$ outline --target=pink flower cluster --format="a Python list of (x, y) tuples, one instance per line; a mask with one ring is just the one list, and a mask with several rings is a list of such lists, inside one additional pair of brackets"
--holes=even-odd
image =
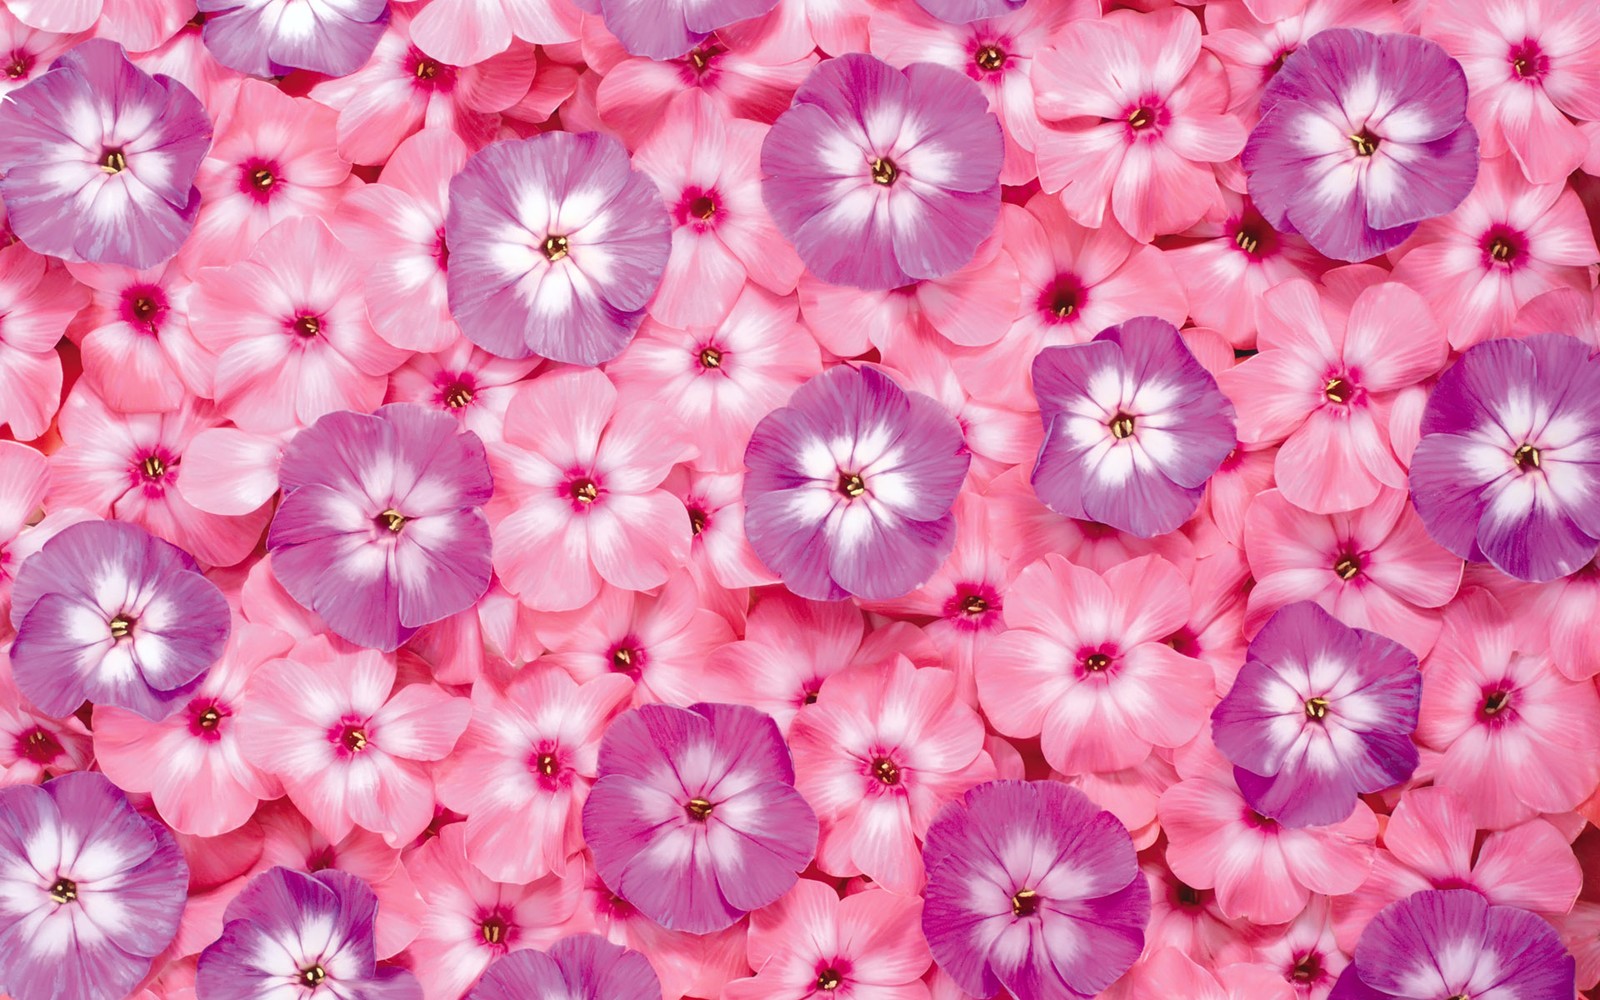
[(1600, 670), (1600, 3), (1556, 0), (0, 0), (0, 1000), (1573, 1000), (1600, 983)]

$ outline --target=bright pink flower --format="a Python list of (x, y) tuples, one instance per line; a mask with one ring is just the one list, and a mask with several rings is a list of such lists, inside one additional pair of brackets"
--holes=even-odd
[[(1447, 330), (1451, 346), (1460, 350), (1484, 340), (1507, 334), (1520, 308), (1542, 293), (1564, 286), (1587, 292), (1591, 286), (1589, 268), (1600, 256), (1580, 199), (1560, 181), (1542, 185), (1527, 184), (1509, 157), (1482, 161), (1473, 193), (1450, 214), (1423, 222), (1394, 267), (1394, 278), (1424, 292), (1440, 326)], [(1597, 18), (1597, 39), (1600, 43), (1600, 22)]]
[(242, 561), (256, 546), (272, 512), (265, 504), (238, 516), (212, 514), (194, 507), (175, 486), (182, 477), (203, 474), (203, 462), (183, 463), (191, 441), (201, 433), (222, 423), (212, 406), (202, 399), (187, 399), (181, 409), (159, 414), (121, 414), (113, 412), (85, 385), (74, 387), (59, 415), (63, 447), (52, 456), (51, 504), (81, 508), (102, 516), (135, 523), (183, 549), (207, 565), (230, 566)]
[(920, 931), (922, 900), (873, 887), (840, 899), (832, 887), (803, 878), (786, 896), (752, 915), (748, 944), (749, 963), (757, 975), (728, 984), (721, 995), (726, 1000), (807, 1000), (819, 996), (881, 1000), (927, 1000), (929, 993), (920, 980), (933, 961)]
[(100, 767), (124, 790), (152, 793), (160, 817), (179, 832), (210, 838), (234, 830), (251, 818), (259, 801), (283, 794), (280, 784), (243, 757), (236, 721), (251, 674), (263, 663), (286, 655), (293, 643), (289, 636), (262, 626), (243, 623), (234, 629), (224, 652), (183, 710), (157, 723), (126, 710), (97, 705), (94, 715), (95, 754)]
[(432, 0), (417, 9), (411, 32), (412, 38), (423, 52), (445, 63), (461, 67), (477, 65), (508, 49), (516, 38), (526, 42), (545, 45), (575, 41), (582, 13), (568, 0)]
[(367, 319), (364, 300), (350, 291), (362, 286), (356, 257), (317, 218), (300, 217), (278, 224), (261, 237), (248, 257), (229, 267), (202, 267), (191, 303), (191, 325), (198, 340), (217, 357), (215, 372), (216, 401), (243, 430), (274, 431), (308, 425), (325, 414), (342, 409), (370, 412), (382, 401), (386, 374), (403, 362), (405, 355), (375, 336)]
[(397, 687), (393, 660), (372, 650), (344, 652), (321, 638), (298, 644), (286, 659), (274, 659), (254, 670), (239, 713), (239, 737), (244, 759), (281, 780), (291, 800), (329, 841), (340, 841), (355, 825), (383, 835), (395, 846), (413, 840), (433, 818), (433, 786), (428, 763), (446, 757), (470, 719), (471, 703), (425, 683)]
[(95, 758), (91, 736), (83, 722), (72, 714), (59, 719), (45, 715), (32, 707), (21, 695), (12, 680), (9, 657), (0, 653), (0, 787), (18, 784), (36, 784), (60, 774), (86, 769)]
[(940, 669), (918, 669), (902, 656), (890, 662), (843, 672), (832, 677), (815, 704), (801, 709), (790, 729), (789, 740), (795, 756), (797, 787), (817, 811), (821, 827), (817, 866), (837, 878), (862, 874), (894, 893), (914, 894), (922, 890), (924, 874), (918, 845), (941, 807), (970, 788), (996, 777), (993, 761), (983, 749), (985, 727), (976, 713), (958, 697), (954, 674)]
[(1528, 180), (1536, 184), (1559, 183), (1584, 160), (1589, 145), (1572, 121), (1600, 119), (1600, 9), (1582, 0), (1518, 0), (1488, 9), (1470, 0), (1438, 0), (1426, 6), (1422, 32), (1439, 43), (1462, 64), (1470, 89), (1469, 112), (1479, 131), (1485, 158), (1510, 150)]
[(175, 263), (142, 272), (116, 265), (68, 264), (72, 277), (90, 289), (93, 304), (80, 320), (90, 327), (79, 342), (85, 376), (111, 408), (124, 412), (159, 412), (180, 409), (187, 396), (211, 397), (209, 359), (189, 329), (187, 304), (192, 283)]
[[(647, 319), (631, 344), (607, 369), (627, 407), (637, 400), (650, 400), (675, 413), (700, 451), (693, 465), (711, 471), (733, 471), (742, 468), (744, 453), (755, 425), (771, 411), (784, 405), (797, 387), (822, 370), (817, 345), (798, 321), (794, 299), (780, 299), (752, 285), (733, 291), (737, 297), (726, 317), (703, 326), (680, 328)], [(678, 279), (691, 296), (698, 296), (703, 285), (692, 280)]]
[[(411, 402), (455, 417), (463, 429), (475, 433), (484, 442), (497, 442), (502, 439), (506, 412), (520, 385), (540, 364), (539, 359), (502, 359), (487, 353), (457, 334), (452, 334), (448, 344), (437, 354), (414, 354), (406, 364), (391, 373), (387, 402)], [(369, 315), (376, 307), (376, 302), (369, 297)]]
[(1509, 619), (1494, 598), (1475, 590), (1464, 595), (1446, 611), (1444, 629), (1434, 653), (1425, 662), (1423, 695), (1417, 740), (1440, 756), (1430, 767), (1435, 785), (1458, 793), (1477, 826), (1498, 830), (1526, 820), (1538, 813), (1561, 813), (1575, 808), (1592, 794), (1600, 781), (1600, 704), (1593, 682), (1567, 680), (1544, 655), (1523, 651)]
[(1119, 1000), (1166, 1000), (1173, 997), (1182, 997), (1186, 1000), (1294, 1000), (1295, 994), (1291, 987), (1262, 965), (1242, 962), (1224, 965), (1211, 963), (1199, 964), (1179, 948), (1164, 947), (1149, 949), (1144, 958), (1130, 970), (1126, 977), (1104, 995)]
[(1141, 557), (1098, 574), (1052, 554), (1022, 570), (1008, 590), (1004, 616), (1009, 630), (991, 640), (976, 661), (978, 690), (985, 714), (999, 732), (1018, 739), (1041, 736), (1044, 756), (1062, 774), (1120, 770), (1140, 763), (1154, 747), (1180, 747), (1198, 732), (1214, 697), (1210, 670), (1163, 642), (1186, 623), (1192, 602), (1184, 579), (1169, 562), (1154, 556)]
[(601, 732), (626, 704), (632, 688), (623, 675), (604, 674), (578, 684), (562, 671), (542, 665), (524, 667), (502, 692), (481, 678), (473, 687), (473, 716), (455, 751), (437, 769), (438, 796), (445, 806), (466, 814), (466, 851), (475, 868), (493, 880), (524, 884), (552, 873), (565, 874), (569, 857), (582, 849), (581, 808), (595, 775)]
[(1184, 9), (1166, 9), (1147, 14), (1116, 11), (1100, 19), (1077, 20), (1066, 26), (1036, 62), (1034, 80), (1039, 113), (1055, 124), (1038, 135), (1037, 161), (1044, 190), (1059, 194), (1070, 215), (1084, 226), (1099, 227), (1108, 209), (1119, 225), (1140, 242), (1185, 230), (1222, 204), (1213, 165), (1229, 160), (1242, 150), (1246, 136), (1242, 123), (1226, 114), (1229, 87), (1218, 58), (1202, 50), (1199, 18)]
[(1267, 291), (1260, 299), (1258, 354), (1219, 375), (1218, 382), (1237, 407), (1240, 440), (1247, 444), (1283, 442), (1275, 463), (1276, 481), (1286, 498), (1303, 509), (1324, 513), (1352, 510), (1371, 504), (1384, 487), (1406, 488), (1406, 475), (1389, 441), (1389, 413), (1395, 393), (1438, 372), (1449, 354), (1445, 336), (1422, 297), (1402, 284), (1384, 281), (1384, 273), (1373, 267), (1353, 267), (1330, 272), (1321, 291), (1309, 281), (1294, 279)]
[(54, 349), (70, 321), (87, 302), (89, 297), (64, 268), (17, 242), (8, 246), (0, 245), (0, 425), (7, 425), (14, 438), (25, 440), (37, 439), (47, 430), (60, 402), (63, 377), (61, 359)]
[(1431, 540), (1403, 491), (1383, 489), (1370, 506), (1345, 514), (1315, 515), (1295, 507), (1278, 489), (1260, 494), (1248, 510), (1244, 533), (1245, 549), (1256, 584), (1250, 592), (1244, 631), (1250, 637), (1282, 606), (1300, 600), (1314, 601), (1350, 627), (1367, 629), (1396, 640), (1421, 657), (1431, 649), (1440, 629), (1438, 610), (1449, 602), (1460, 585), (1463, 563)]
[(498, 883), (482, 875), (466, 859), (464, 823), (451, 823), (407, 857), (406, 866), (428, 907), (418, 935), (407, 950), (427, 1000), (458, 1000), (494, 961), (511, 951), (547, 947), (562, 936), (562, 926), (577, 908), (581, 881), (548, 876), (525, 884)]
[(616, 387), (599, 371), (566, 369), (524, 384), (508, 408), (504, 441), (490, 447), (498, 495), (486, 510), (494, 528), (494, 564), (504, 586), (537, 610), (570, 610), (584, 606), (598, 594), (602, 581), (631, 591), (658, 587), (689, 554), (691, 523), (681, 501), (660, 487), (672, 465), (694, 453), (683, 428), (665, 409), (641, 401), (619, 408)]

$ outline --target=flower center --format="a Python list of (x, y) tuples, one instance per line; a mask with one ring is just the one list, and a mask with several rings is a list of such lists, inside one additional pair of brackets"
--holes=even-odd
[(392, 508), (382, 511), (376, 518), (377, 522), (393, 533), (397, 534), (401, 532), (409, 519)]
[(1512, 458), (1517, 468), (1525, 472), (1531, 470), (1538, 470), (1541, 466), (1541, 453), (1538, 448), (1528, 443), (1524, 443), (1513, 452)]
[(819, 975), (817, 981), (818, 990), (829, 992), (836, 990), (842, 983), (842, 977), (838, 971), (830, 967), (823, 970)]
[(626, 671), (632, 669), (635, 665), (637, 654), (636, 650), (627, 646), (620, 646), (612, 652), (610, 659), (613, 671)]
[(1068, 273), (1060, 273), (1042, 292), (1038, 300), (1038, 309), (1058, 321), (1066, 321), (1084, 308), (1087, 289), (1075, 275)]
[(696, 797), (689, 800), (685, 807), (686, 812), (693, 821), (704, 822), (712, 813), (714, 809), (714, 804), (703, 798)]
[(1505, 690), (1496, 690), (1489, 693), (1484, 699), (1482, 711), (1485, 716), (1492, 717), (1505, 710), (1509, 706), (1510, 692)]
[(1504, 237), (1496, 237), (1490, 241), (1489, 254), (1495, 260), (1502, 263), (1510, 261), (1515, 256), (1516, 250), (1513, 244)]
[(1531, 82), (1539, 80), (1549, 71), (1549, 60), (1536, 41), (1526, 37), (1521, 43), (1512, 47), (1508, 55), (1512, 74), (1517, 79)]
[(25, 53), (19, 52), (13, 52), (10, 62), (6, 65), (5, 72), (6, 76), (13, 80), (18, 80), (27, 76), (32, 68), (34, 61), (32, 57)]
[(1142, 130), (1148, 128), (1155, 123), (1156, 115), (1152, 108), (1141, 106), (1134, 109), (1127, 119), (1129, 127), (1135, 130)]
[(1127, 413), (1119, 411), (1108, 424), (1114, 439), (1123, 440), (1132, 436), (1135, 430), (1135, 418)]
[(418, 62), (415, 69), (415, 75), (418, 80), (429, 81), (433, 80), (440, 72), (440, 64), (430, 58), (422, 58)]
[(37, 765), (46, 765), (55, 760), (63, 751), (61, 744), (50, 732), (42, 728), (35, 728), (19, 741), (19, 754)]
[(111, 175), (115, 175), (123, 171), (127, 167), (125, 152), (119, 148), (111, 148), (104, 151), (99, 162), (101, 169)]
[(819, 691), (812, 689), (808, 689), (804, 691), (802, 701), (804, 705), (811, 705), (817, 703), (819, 696)]
[(697, 536), (701, 534), (706, 529), (708, 522), (708, 517), (705, 511), (697, 507), (692, 507), (688, 509), (692, 535)]
[(569, 256), (570, 248), (568, 237), (564, 235), (548, 235), (543, 243), (543, 252), (549, 262), (555, 263)]
[(992, 72), (1000, 70), (1005, 64), (1007, 60), (1007, 54), (996, 45), (990, 44), (979, 48), (974, 56), (974, 61), (977, 66), (985, 71)]
[(899, 177), (899, 170), (895, 163), (887, 158), (875, 158), (871, 164), (871, 175), (874, 182), (880, 185), (887, 186), (893, 185)]
[(54, 902), (62, 905), (74, 901), (78, 895), (77, 885), (74, 881), (64, 878), (59, 878), (50, 886), (49, 895)]
[(1361, 157), (1370, 157), (1374, 155), (1380, 144), (1380, 139), (1364, 127), (1360, 131), (1347, 136), (1356, 154)]
[(1345, 554), (1334, 565), (1334, 572), (1343, 580), (1348, 581), (1356, 577), (1361, 571), (1362, 567), (1359, 558), (1352, 554)]
[(1323, 389), (1323, 394), (1328, 401), (1338, 404), (1343, 404), (1347, 402), (1352, 394), (1352, 387), (1348, 381), (1342, 377), (1335, 376), (1328, 379), (1325, 383)]
[(156, 314), (160, 310), (157, 302), (148, 296), (137, 296), (131, 302), (129, 306), (130, 311), (135, 320), (142, 323), (148, 323)]
[(316, 316), (307, 314), (298, 316), (292, 322), (292, 329), (300, 336), (309, 339), (318, 336), (321, 332), (321, 320)]
[(848, 498), (852, 499), (859, 498), (867, 491), (863, 477), (857, 473), (847, 472), (841, 472), (837, 486), (837, 491)]
[(704, 73), (713, 59), (725, 51), (721, 46), (714, 44), (706, 44), (692, 49), (685, 57), (697, 73)]
[(162, 478), (166, 471), (166, 465), (158, 455), (153, 454), (146, 457), (141, 465), (144, 476), (149, 479), (154, 480)]
[(967, 597), (961, 602), (961, 609), (966, 615), (976, 616), (986, 613), (988, 609), (988, 602), (981, 596), (974, 594)]
[(264, 192), (273, 187), (277, 180), (273, 172), (267, 168), (261, 167), (250, 173), (249, 178), (251, 185), (258, 191)]
[(1086, 657), (1083, 662), (1084, 668), (1091, 673), (1097, 673), (1102, 672), (1109, 668), (1111, 661), (1110, 657), (1103, 653), (1093, 653)]
[(369, 745), (369, 737), (363, 729), (355, 726), (346, 726), (341, 735), (341, 743), (350, 753), (359, 753), (365, 750)]
[(1320, 697), (1313, 697), (1306, 701), (1304, 707), (1305, 714), (1308, 719), (1321, 720), (1326, 717), (1329, 706), (1327, 699)]
[(1024, 888), (1015, 893), (1011, 899), (1011, 906), (1014, 916), (1019, 918), (1030, 916), (1036, 913), (1040, 904), (1038, 895), (1035, 890)]
[(1176, 887), (1176, 897), (1179, 903), (1186, 906), (1199, 906), (1203, 900), (1201, 891), (1181, 882)]
[(722, 352), (715, 348), (709, 346), (702, 349), (699, 354), (698, 359), (701, 366), (706, 369), (719, 369), (721, 365), (723, 356)]
[(893, 786), (898, 784), (900, 780), (900, 769), (892, 760), (886, 757), (877, 757), (872, 764), (872, 770), (879, 781), (886, 786)]
[(591, 479), (581, 479), (574, 482), (570, 488), (572, 498), (586, 505), (595, 502), (598, 496), (598, 487)]
[(472, 390), (463, 384), (455, 383), (445, 393), (444, 400), (447, 406), (453, 409), (463, 409), (475, 398)]
[(220, 723), (222, 716), (215, 706), (207, 708), (200, 713), (196, 720), (196, 724), (201, 730), (211, 731), (216, 729)]
[(302, 985), (314, 989), (321, 985), (327, 978), (327, 972), (321, 964), (314, 964), (300, 970), (299, 979)]
[(508, 928), (507, 920), (497, 915), (492, 915), (483, 919), (480, 924), (480, 933), (485, 943), (491, 945), (499, 945), (506, 939)]
[(716, 213), (716, 202), (710, 197), (706, 195), (701, 195), (691, 200), (689, 207), (689, 212), (701, 220), (710, 220)]
[(557, 771), (557, 760), (554, 754), (546, 752), (538, 755), (535, 762), (535, 765), (538, 772), (546, 777), (553, 777)]
[(130, 633), (137, 620), (119, 613), (109, 621), (108, 625), (111, 636), (118, 640), (126, 638)]
[(1308, 953), (1300, 958), (1291, 970), (1290, 977), (1295, 981), (1301, 983), (1311, 983), (1319, 977), (1321, 970), (1320, 957), (1315, 953)]

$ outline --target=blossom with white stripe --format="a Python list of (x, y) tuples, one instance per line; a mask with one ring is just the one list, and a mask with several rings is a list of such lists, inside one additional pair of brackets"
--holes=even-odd
[(98, 772), (75, 772), (41, 785), (19, 785), (0, 790), (0, 980), (13, 1000), (94, 1000), (130, 994), (175, 937), (184, 907), (190, 871), (173, 837), (159, 822), (141, 817), (120, 790)]
[(1104, 330), (1091, 343), (1047, 348), (1033, 362), (1032, 377), (1046, 436), (1031, 478), (1040, 500), (1057, 512), (1080, 520), (1099, 522), (1147, 538), (1175, 530), (1195, 513), (1207, 482), (1236, 445), (1233, 409), (1210, 373), (1200, 365), (1170, 322), (1146, 315)]
[(1543, 582), (1566, 576), (1587, 564), (1600, 548), (1600, 424), (1600, 364), (1590, 359), (1590, 346), (1574, 336), (1551, 332), (1519, 340), (1495, 338), (1472, 347), (1442, 376), (1425, 409), (1409, 478), (1413, 501), (1430, 535), (1442, 546), (1465, 560), (1485, 561), (1518, 580)]
[(593, 0), (584, 6), (597, 8), (607, 28), (629, 53), (660, 60), (681, 56), (723, 26), (764, 15), (776, 6), (777, 0)]
[(1262, 119), (1250, 135), (1242, 156), (1251, 198), (1270, 224), (1281, 232), (1299, 232), (1320, 253), (1340, 260), (1363, 261), (1394, 248), (1411, 235), (1421, 221), (1450, 212), (1470, 194), (1478, 169), (1478, 135), (1467, 118), (1468, 85), (1460, 65), (1436, 43), (1410, 34), (1375, 34), (1350, 27), (1320, 31), (1290, 56), (1267, 85), (1261, 100)]
[(226, 66), (252, 76), (267, 77), (286, 75), (290, 69), (303, 69), (335, 77), (355, 72), (368, 60), (383, 33), (388, 19), (388, 0), (202, 0), (197, 0), (198, 10), (204, 17), (203, 40), (213, 56)]
[(469, 1000), (520, 1000), (561, 997), (570, 1000), (658, 1000), (664, 993), (649, 960), (640, 952), (618, 946), (595, 934), (581, 934), (560, 939), (547, 952), (531, 950), (512, 952), (492, 965), (468, 996)]

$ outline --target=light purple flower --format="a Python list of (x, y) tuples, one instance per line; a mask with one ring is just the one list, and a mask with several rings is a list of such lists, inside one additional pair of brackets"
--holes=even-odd
[(1140, 955), (1152, 906), (1147, 881), (1141, 874), (1130, 834), (1114, 816), (1098, 808), (1081, 791), (1056, 781), (1005, 781), (979, 784), (938, 814), (923, 843), (928, 876), (922, 925), (935, 961), (967, 995), (992, 997), (1003, 988), (1018, 1000), (1064, 1000), (1093, 997), (1122, 976)]
[(461, 431), (452, 416), (407, 403), (386, 405), (371, 415), (344, 411), (326, 415), (295, 437), (284, 453), (279, 474), (284, 496), (267, 535), (272, 571), (288, 593), (351, 643), (387, 651), (397, 648), (419, 628), (471, 607), (487, 590), (491, 576), (491, 541), (487, 520), (479, 509), (492, 495), (493, 483), (482, 442), (473, 432)]
[(726, 25), (766, 14), (776, 6), (778, 0), (598, 0), (597, 6), (608, 29), (629, 53), (658, 60), (665, 60), (681, 56), (707, 38), (711, 32)]
[(446, 227), (450, 258), (447, 284), (450, 309), (469, 340), (501, 358), (522, 358), (537, 355), (570, 364), (595, 365), (616, 357), (634, 336), (665, 269), (671, 246), (671, 222), (654, 182), (631, 168), (627, 152), (616, 139), (596, 133), (549, 132), (529, 139), (496, 143), (477, 153), (451, 182)]
[(660, 1000), (663, 990), (651, 965), (642, 953), (613, 944), (596, 934), (585, 934), (560, 939), (547, 952), (524, 950), (510, 953), (491, 966), (465, 1000), (532, 1000), (536, 998), (560, 998), (564, 1000)]
[(133, 524), (115, 521), (85, 521), (61, 530), (23, 564), (14, 581), (11, 620), (18, 633), (11, 652), (14, 681), (25, 697), (44, 714), (60, 717), (76, 711), (84, 701), (125, 708), (157, 722), (177, 710), (203, 681), (206, 671), (221, 655), (230, 631), (230, 611), (222, 592), (202, 575), (190, 555)]
[(1242, 153), (1250, 197), (1269, 223), (1281, 232), (1298, 232), (1323, 255), (1349, 261), (1366, 260), (1400, 245), (1422, 221), (1448, 213), (1464, 200), (1473, 188), (1478, 165), (1478, 137), (1467, 117), (1467, 83), (1460, 65), (1433, 41), (1409, 34), (1379, 34), (1341, 27), (1317, 33), (1290, 56), (1266, 86), (1261, 102), (1261, 118)]
[(1214, 743), (1234, 766), (1237, 783), (1251, 809), (1288, 827), (1324, 826), (1342, 822), (1354, 811), (1359, 795), (1376, 792), (1408, 781), (1419, 763), (1418, 752), (1410, 737), (1417, 726), (1421, 688), (1417, 657), (1400, 644), (1377, 633), (1346, 626), (1313, 602), (1287, 604), (1267, 621), (1248, 648), (1247, 659), (1229, 692), (1212, 712)]
[(1175, 530), (1195, 513), (1207, 481), (1236, 446), (1233, 409), (1212, 375), (1197, 362), (1172, 324), (1154, 317), (1139, 317), (1102, 331), (1091, 343), (1044, 348), (1033, 361), (1032, 379), (1046, 433), (1031, 478), (1038, 498), (1055, 512), (1080, 520), (1103, 523), (1146, 539)]
[(772, 217), (810, 270), (826, 282), (872, 289), (889, 289), (950, 274), (968, 263), (997, 222), (1004, 146), (999, 123), (977, 85), (961, 73), (928, 63), (915, 63), (901, 71), (872, 56), (854, 53), (823, 61), (812, 71), (769, 132), (762, 149), (763, 199)]
[(221, 936), (200, 954), (195, 981), (196, 993), (207, 1000), (291, 1000), (302, 997), (335, 1000), (422, 1000), (421, 986), (410, 971), (394, 967), (377, 968), (375, 943), (377, 900), (373, 890), (360, 878), (334, 868), (310, 874), (276, 866), (254, 878), (226, 908)]
[(635, 908), (667, 929), (701, 933), (723, 930), (749, 911), (770, 904), (789, 891), (813, 857), (819, 831), (816, 815), (794, 787), (794, 771), (789, 751), (772, 717), (746, 706), (699, 703), (686, 709), (652, 703), (621, 715), (607, 728), (599, 751), (598, 774), (582, 812), (582, 828), (601, 880)]
[(1383, 909), (1365, 928), (1349, 963), (1332, 989), (1329, 1000), (1442, 1000), (1460, 997), (1500, 1000), (1570, 1000), (1575, 994), (1575, 961), (1563, 946), (1555, 929), (1542, 918), (1517, 907), (1490, 904), (1479, 892), (1467, 889), (1420, 891)]
[(1473, 346), (1441, 378), (1426, 406), (1410, 472), (1412, 499), (1430, 536), (1443, 547), (1463, 559), (1485, 561), (1517, 579), (1542, 582), (1565, 576), (1585, 566), (1600, 549), (1600, 364), (1590, 359), (1588, 346), (1574, 336), (1542, 334), (1519, 340), (1495, 339)]
[(1024, 6), (1027, 0), (917, 0), (918, 5), (929, 14), (949, 23), (962, 24), (977, 20), (996, 17), (1015, 11)]
[(13, 1000), (101, 1000), (129, 995), (176, 936), (188, 889), (189, 869), (173, 837), (161, 824), (137, 814), (121, 791), (98, 772), (75, 772), (40, 785), (19, 785), (0, 790), (0, 982)]
[(211, 142), (212, 126), (197, 97), (173, 78), (145, 74), (128, 61), (119, 45), (101, 38), (84, 42), (61, 56), (50, 70), (0, 103), (0, 188), (11, 230), (31, 249), (69, 261), (118, 264), (140, 269), (153, 268), (175, 255), (193, 228), (201, 197), (192, 182)]
[(282, 76), (292, 69), (304, 69), (334, 77), (345, 76), (361, 68), (373, 53), (388, 21), (388, 0), (197, 0), (198, 10), (204, 15), (203, 42), (220, 63), (243, 73), (261, 77)]
[(769, 413), (756, 427), (745, 455), (745, 529), (754, 552), (796, 595), (815, 600), (837, 600), (852, 595), (872, 600), (891, 600), (908, 594), (936, 572), (954, 545), (953, 505), (971, 460), (956, 420), (933, 398), (904, 390), (880, 369), (838, 366), (812, 378), (793, 393), (788, 406)]

